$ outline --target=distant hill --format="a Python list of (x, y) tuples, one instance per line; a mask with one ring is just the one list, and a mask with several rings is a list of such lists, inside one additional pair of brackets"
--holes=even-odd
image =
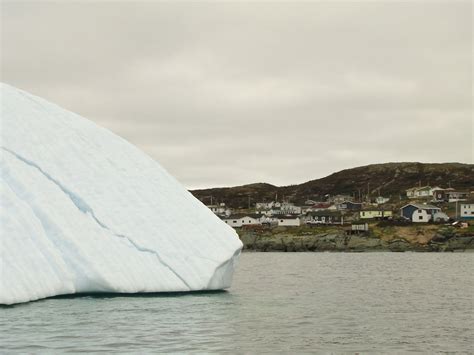
[(387, 197), (405, 196), (405, 190), (418, 184), (445, 187), (467, 190), (474, 190), (474, 164), (448, 163), (389, 163), (368, 165), (340, 171), (323, 178), (312, 180), (302, 184), (278, 187), (267, 183), (261, 183), (225, 188), (215, 188), (196, 190), (190, 192), (206, 204), (211, 203), (211, 195), (214, 202), (224, 202), (232, 208), (247, 208), (249, 203), (254, 206), (255, 202), (274, 200), (277, 195), (279, 200), (285, 199), (298, 204), (302, 204), (308, 199), (319, 201), (324, 200), (325, 195), (347, 194), (352, 195), (357, 199), (360, 191), (361, 196), (365, 196), (370, 188), (370, 196), (374, 197), (379, 195)]

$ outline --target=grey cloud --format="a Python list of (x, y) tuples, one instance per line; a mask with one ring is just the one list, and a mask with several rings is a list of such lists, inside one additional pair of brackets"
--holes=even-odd
[(297, 183), (329, 174), (336, 170), (369, 163), (392, 161), (451, 161), (472, 162), (472, 6), (471, 2), (319, 2), (275, 3), (87, 2), (23, 2), (2, 2), (2, 80), (46, 98), (105, 126), (138, 146), (160, 162), (188, 187), (222, 186), (263, 181), (278, 184)]

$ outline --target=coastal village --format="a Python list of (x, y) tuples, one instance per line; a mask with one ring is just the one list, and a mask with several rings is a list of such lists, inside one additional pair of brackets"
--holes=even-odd
[(474, 224), (474, 191), (465, 191), (452, 188), (446, 188), (427, 186), (419, 186), (407, 189), (405, 195), (396, 196), (396, 198), (380, 196), (373, 197), (367, 196), (357, 199), (350, 195), (341, 194), (333, 196), (326, 195), (324, 201), (307, 200), (303, 205), (297, 205), (283, 198), (280, 202), (277, 195), (273, 201), (263, 201), (249, 204), (248, 208), (235, 210), (227, 207), (225, 200), (207, 205), (215, 214), (231, 227), (239, 229), (251, 226), (282, 227), (297, 227), (305, 225), (313, 227), (324, 226), (343, 226), (350, 231), (368, 231), (370, 223), (381, 221), (396, 224), (447, 224), (461, 228), (467, 228), (470, 224)]

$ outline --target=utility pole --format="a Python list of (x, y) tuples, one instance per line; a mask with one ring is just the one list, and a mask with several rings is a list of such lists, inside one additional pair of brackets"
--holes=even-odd
[(250, 211), (250, 194), (248, 197), (248, 208)]

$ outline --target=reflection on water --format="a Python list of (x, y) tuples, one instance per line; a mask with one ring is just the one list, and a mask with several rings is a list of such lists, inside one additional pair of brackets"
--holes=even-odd
[(453, 351), (472, 352), (473, 312), (473, 254), (368, 253), (364, 254), (294, 253), (243, 253), (233, 286), (228, 292), (187, 293), (132, 295), (98, 295), (64, 296), (0, 309), (0, 347), (4, 352), (97, 351), (224, 352), (271, 352), (277, 350), (300, 352), (313, 350), (378, 352), (385, 351)]

